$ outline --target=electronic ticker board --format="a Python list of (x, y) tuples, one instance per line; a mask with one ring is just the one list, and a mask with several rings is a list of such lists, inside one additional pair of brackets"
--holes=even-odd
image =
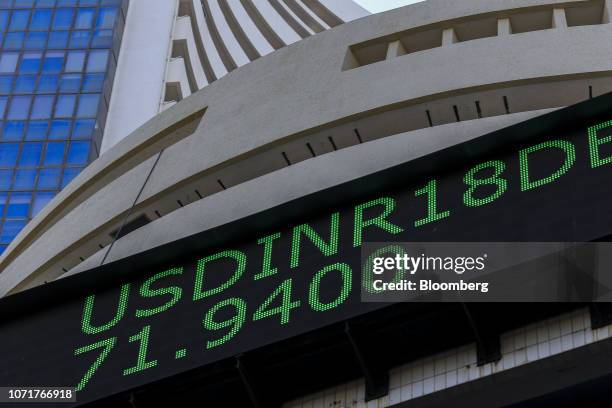
[[(96, 269), (0, 300), (0, 386), (74, 386), (81, 403), (124, 391), (381, 308), (386, 305), (360, 302), (361, 263), (360, 248), (365, 242), (421, 241), (588, 241), (610, 235), (612, 225), (612, 97), (605, 96), (486, 135), (408, 163), (335, 187), (202, 234), (154, 250), (156, 255), (145, 254)], [(207, 236), (229, 238), (209, 242)]]

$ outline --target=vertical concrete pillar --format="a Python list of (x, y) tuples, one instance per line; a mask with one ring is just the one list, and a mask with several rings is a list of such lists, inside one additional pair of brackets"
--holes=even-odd
[(512, 34), (512, 30), (510, 20), (509, 18), (502, 18), (498, 19), (498, 36), (503, 36)]
[(397, 40), (396, 41), (390, 42), (388, 45), (387, 53), (386, 58), (387, 60), (395, 58), (402, 55), (406, 54), (406, 51), (401, 41)]
[(612, 22), (611, 17), (612, 19), (612, 0), (605, 0), (604, 5), (603, 24)]
[(457, 42), (458, 42), (456, 34), (454, 29), (452, 28), (448, 28), (443, 30), (442, 37), (442, 46), (445, 46), (453, 44)]
[(553, 11), (553, 28), (567, 28), (567, 21), (565, 11), (565, 9), (561, 8), (555, 8)]

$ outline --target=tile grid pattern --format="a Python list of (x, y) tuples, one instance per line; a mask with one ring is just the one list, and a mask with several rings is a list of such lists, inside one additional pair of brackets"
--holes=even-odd
[(589, 309), (585, 308), (543, 321), (503, 334), (501, 339), (502, 359), (495, 363), (489, 363), (480, 367), (476, 366), (476, 345), (472, 344), (454, 349), (395, 368), (390, 371), (390, 393), (382, 398), (368, 402), (364, 401), (365, 389), (364, 380), (359, 380), (328, 389), (285, 404), (284, 408), (384, 408), (490, 375), (608, 338), (612, 329), (612, 324), (596, 330), (591, 330)]

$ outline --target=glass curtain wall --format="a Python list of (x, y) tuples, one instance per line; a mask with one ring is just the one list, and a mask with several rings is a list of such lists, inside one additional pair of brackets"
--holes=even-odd
[(127, 0), (0, 0), (0, 254), (31, 218), (32, 218), (89, 163), (97, 157), (107, 111), (127, 8)]

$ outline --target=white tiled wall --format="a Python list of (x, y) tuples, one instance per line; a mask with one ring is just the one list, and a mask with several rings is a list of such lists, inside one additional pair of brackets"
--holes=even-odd
[(502, 359), (495, 363), (486, 364), (480, 367), (476, 366), (476, 345), (472, 344), (426, 358), (390, 370), (390, 392), (386, 397), (364, 403), (365, 387), (363, 379), (338, 386), (285, 404), (284, 408), (383, 408), (489, 375), (607, 338), (611, 335), (611, 325), (595, 330), (591, 330), (589, 310), (586, 308), (565, 314), (503, 334), (501, 338)]

